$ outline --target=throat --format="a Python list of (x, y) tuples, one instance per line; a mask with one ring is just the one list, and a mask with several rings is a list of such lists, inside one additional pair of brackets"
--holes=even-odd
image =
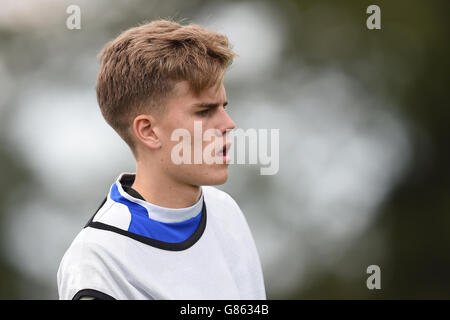
[(153, 183), (146, 179), (144, 181), (137, 176), (129, 188), (136, 194), (143, 200), (158, 206), (175, 209), (188, 207), (192, 206), (198, 202), (202, 194), (201, 186), (185, 185), (178, 185), (172, 186), (159, 183)]

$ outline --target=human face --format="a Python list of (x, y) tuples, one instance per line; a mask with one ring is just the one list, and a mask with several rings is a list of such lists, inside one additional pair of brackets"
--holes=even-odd
[[(231, 130), (236, 126), (225, 109), (227, 102), (226, 92), (223, 83), (204, 90), (197, 95), (192, 92), (187, 81), (176, 83), (173, 97), (167, 102), (164, 114), (158, 127), (160, 128), (159, 137), (161, 142), (160, 157), (164, 171), (169, 177), (179, 182), (197, 186), (206, 185), (216, 185), (225, 183), (228, 177), (228, 165), (225, 161), (209, 164), (204, 161), (203, 150), (212, 150), (211, 156), (224, 158), (220, 153), (216, 153), (214, 147), (207, 145), (218, 143), (221, 151), (224, 146), (230, 148), (230, 142), (226, 140), (227, 130)], [(190, 133), (190, 150), (191, 160), (187, 163), (175, 164), (171, 156), (175, 146), (180, 144), (179, 140), (172, 141), (172, 133), (178, 129), (183, 129)], [(200, 141), (194, 142), (196, 133), (198, 138), (199, 123), (201, 126), (201, 132), (204, 133), (210, 129), (216, 130), (216, 135), (209, 141)], [(199, 152), (198, 147), (201, 147), (202, 160), (200, 164), (194, 161), (194, 154)], [(197, 129), (194, 133), (194, 125), (197, 121)]]

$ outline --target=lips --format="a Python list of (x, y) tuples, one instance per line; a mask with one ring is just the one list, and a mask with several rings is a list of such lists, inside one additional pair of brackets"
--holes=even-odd
[(226, 156), (226, 155), (230, 148), (232, 143), (231, 142), (227, 142), (223, 147), (222, 150), (219, 151), (217, 155), (220, 156)]

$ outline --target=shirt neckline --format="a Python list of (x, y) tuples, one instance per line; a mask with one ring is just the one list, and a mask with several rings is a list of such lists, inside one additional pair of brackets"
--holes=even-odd
[(199, 200), (192, 206), (184, 208), (171, 208), (159, 206), (146, 201), (135, 189), (131, 188), (135, 178), (135, 174), (131, 173), (122, 173), (117, 179), (115, 184), (121, 196), (132, 202), (139, 204), (146, 209), (150, 219), (165, 223), (174, 223), (186, 221), (198, 215), (202, 210), (204, 196), (202, 191)]
[[(202, 191), (201, 201), (200, 205), (201, 209), (201, 218), (198, 227), (190, 237), (183, 241), (174, 243), (166, 242), (147, 237), (146, 236), (125, 230), (112, 225), (106, 224), (98, 221), (94, 221), (94, 218), (101, 208), (103, 207), (110, 197), (111, 191), (115, 186), (121, 188), (121, 195), (127, 196), (127, 200), (131, 198), (135, 200), (134, 202), (138, 201), (149, 204), (147, 202), (141, 199), (135, 198), (124, 191), (120, 183), (114, 183), (111, 188), (110, 192), (97, 210), (87, 223), (84, 228), (91, 228), (103, 230), (119, 234), (150, 246), (160, 249), (170, 251), (179, 251), (186, 250), (193, 246), (202, 236), (206, 228), (207, 222), (207, 208)], [(119, 181), (124, 174), (122, 174), (117, 181)], [(179, 209), (171, 209), (175, 211)]]

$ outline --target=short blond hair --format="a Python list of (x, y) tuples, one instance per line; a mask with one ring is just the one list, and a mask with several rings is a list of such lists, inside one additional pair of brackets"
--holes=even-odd
[(99, 56), (101, 66), (98, 75), (96, 89), (98, 104), (107, 123), (121, 136), (134, 152), (135, 145), (131, 128), (134, 118), (141, 113), (149, 113), (162, 107), (166, 98), (170, 97), (176, 83), (184, 80), (188, 82), (195, 93), (215, 85), (221, 81), (226, 70), (236, 55), (232, 50), (229, 42), (226, 36), (206, 29), (198, 25), (192, 24), (184, 26), (176, 22), (167, 20), (157, 20), (125, 31), (116, 38), (105, 45)]

